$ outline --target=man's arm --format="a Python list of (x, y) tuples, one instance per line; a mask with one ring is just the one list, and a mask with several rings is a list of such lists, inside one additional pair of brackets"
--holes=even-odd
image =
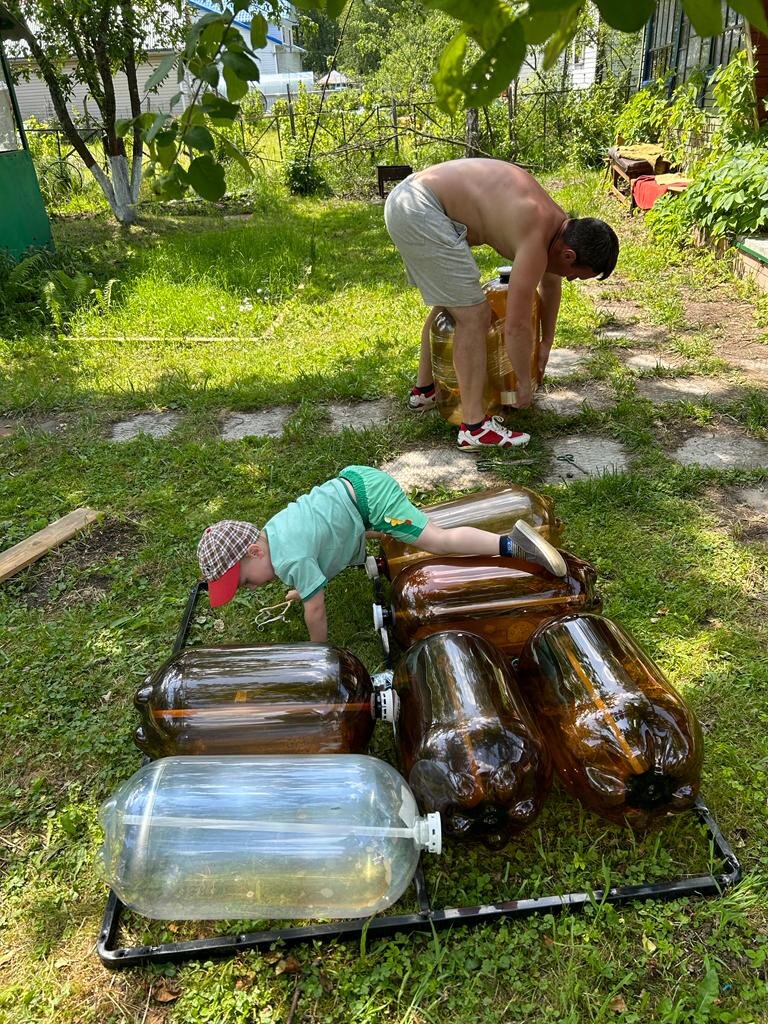
[(554, 339), (555, 328), (561, 300), (562, 288), (562, 280), (560, 276), (554, 274), (544, 273), (539, 288), (539, 293), (542, 301), (541, 316), (541, 322), (542, 336), (537, 371), (538, 384), (542, 381)]
[(304, 602), (304, 617), (311, 642), (327, 642), (328, 636), (324, 591), (321, 589), (314, 594)]
[(532, 325), (532, 307), (536, 290), (545, 273), (547, 262), (547, 250), (543, 239), (534, 237), (520, 246), (516, 254), (507, 291), (507, 308), (505, 324), (505, 346), (517, 379), (517, 408), (524, 408), (531, 405), (532, 399), (531, 362), (534, 341)]

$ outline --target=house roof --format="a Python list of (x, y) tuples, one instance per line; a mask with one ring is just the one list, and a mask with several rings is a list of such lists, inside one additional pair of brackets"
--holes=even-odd
[[(221, 14), (221, 9), (213, 3), (205, 0), (187, 0), (189, 6), (206, 12), (217, 13)], [(251, 20), (246, 20), (242, 13), (235, 15), (232, 24), (239, 29), (250, 30)], [(277, 45), (285, 45), (282, 38), (270, 33), (268, 28), (267, 35), (267, 41)]]

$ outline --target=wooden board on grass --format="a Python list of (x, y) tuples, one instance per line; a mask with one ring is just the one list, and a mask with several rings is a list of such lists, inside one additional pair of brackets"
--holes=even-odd
[(83, 507), (75, 510), (10, 548), (0, 553), (0, 581), (4, 581), (43, 556), (46, 553), (72, 537), (99, 517), (99, 513), (91, 509)]

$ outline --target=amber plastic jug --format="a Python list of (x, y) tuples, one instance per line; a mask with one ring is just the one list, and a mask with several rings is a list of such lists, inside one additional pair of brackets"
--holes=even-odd
[[(498, 276), (486, 284), (483, 289), (492, 308), (494, 317), (486, 337), (487, 370), (483, 394), (483, 403), (487, 415), (497, 414), (506, 406), (514, 406), (516, 402), (516, 378), (504, 346), (504, 326), (507, 290), (511, 268), (503, 267), (498, 270)], [(436, 387), (437, 407), (442, 417), (452, 424), (459, 425), (463, 420), (458, 383), (453, 362), (454, 321), (447, 311), (442, 309), (434, 319), (430, 334), (433, 374)], [(537, 383), (537, 368), (541, 339), (541, 302), (536, 292), (531, 309), (534, 344), (531, 361), (531, 378), (534, 391)]]
[(555, 768), (566, 788), (590, 809), (611, 820), (643, 829), (658, 815), (691, 807), (698, 792), (702, 760), (702, 733), (695, 716), (654, 663), (638, 647), (627, 632), (605, 617), (590, 615), (568, 615), (545, 624), (532, 636), (519, 662), (518, 671), (522, 689), (547, 742)]
[(509, 657), (517, 657), (531, 634), (545, 620), (568, 612), (600, 610), (601, 602), (595, 591), (596, 570), (588, 563), (567, 552), (563, 552), (568, 574), (562, 578), (553, 577), (538, 566), (514, 559), (490, 556), (433, 557), (406, 568), (397, 576), (391, 588), (390, 622), (397, 642), (403, 650), (425, 636), (448, 629), (466, 630), (483, 636)]
[(134, 701), (142, 723), (133, 735), (136, 745), (151, 758), (183, 754), (359, 753), (366, 749), (376, 716), (389, 717), (387, 698), (374, 693), (368, 671), (352, 653), (332, 645), (300, 643), (190, 648), (163, 664), (136, 693)]
[[(491, 490), (465, 496), (457, 500), (422, 508), (433, 523), (444, 528), (470, 526), (500, 534), (508, 534), (519, 520), (523, 520), (536, 529), (553, 544), (558, 545), (562, 523), (555, 517), (551, 500), (519, 485), (513, 485), (502, 489)], [(381, 541), (382, 571), (392, 581), (404, 567), (433, 556), (386, 535)]]
[(164, 758), (147, 764), (125, 782), (102, 806), (100, 818), (105, 837), (101, 859), (107, 881), (123, 903), (147, 917), (167, 920), (368, 917), (397, 901), (414, 874), (422, 849), (440, 853), (440, 816), (420, 817), (413, 794), (397, 771), (382, 760), (362, 755), (347, 755), (182, 757)]
[(551, 785), (551, 763), (545, 744), (523, 701), (509, 661), (487, 641), (471, 633), (452, 631), (434, 634), (412, 646), (396, 668), (394, 682), (401, 700), (401, 714), (397, 737), (400, 764), (422, 811), (440, 812), (444, 833), (463, 838), (477, 838), (496, 849), (537, 817)]

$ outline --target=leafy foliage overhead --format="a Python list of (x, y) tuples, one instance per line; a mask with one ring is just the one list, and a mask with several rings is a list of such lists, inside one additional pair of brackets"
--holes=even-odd
[[(528, 46), (544, 46), (547, 64), (551, 65), (573, 37), (577, 29), (580, 15), (587, 6), (587, 0), (531, 0), (527, 3), (502, 0), (423, 0), (425, 7), (441, 10), (456, 21), (456, 31), (442, 53), (434, 80), (440, 104), (451, 112), (464, 101), (474, 105), (485, 105), (518, 75)], [(642, 28), (655, 9), (655, 0), (594, 0), (606, 24), (623, 32), (633, 32)], [(723, 6), (719, 0), (682, 0), (684, 9), (697, 33), (702, 36), (718, 35), (723, 29)], [(730, 6), (761, 30), (768, 33), (768, 19), (762, 0), (733, 0)], [(344, 0), (295, 0), (296, 6), (336, 17), (344, 7)]]

